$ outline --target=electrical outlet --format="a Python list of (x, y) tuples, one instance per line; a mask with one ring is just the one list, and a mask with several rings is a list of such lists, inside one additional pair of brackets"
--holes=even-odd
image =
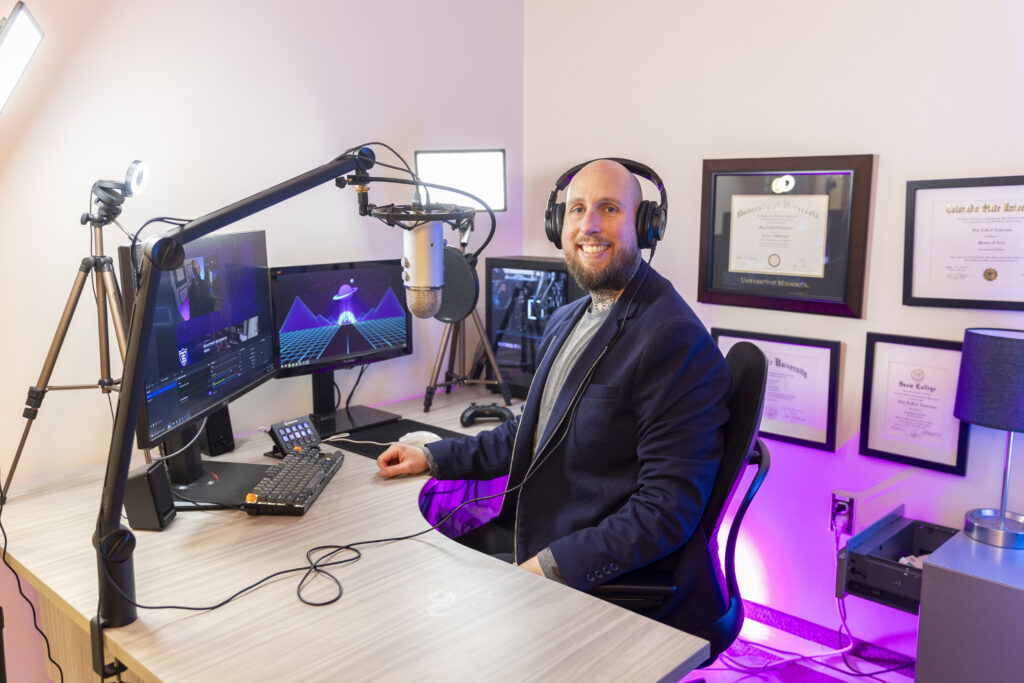
[(847, 491), (832, 491), (829, 518), (829, 530), (852, 536), (854, 528), (855, 499), (853, 494)]

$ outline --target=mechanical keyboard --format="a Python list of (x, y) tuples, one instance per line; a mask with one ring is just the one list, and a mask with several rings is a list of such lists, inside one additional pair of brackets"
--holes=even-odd
[(265, 476), (246, 497), (243, 507), (249, 514), (302, 515), (306, 512), (343, 463), (344, 455), (341, 451), (322, 452), (315, 447), (302, 452), (292, 452), (285, 456), (280, 463), (269, 468)]

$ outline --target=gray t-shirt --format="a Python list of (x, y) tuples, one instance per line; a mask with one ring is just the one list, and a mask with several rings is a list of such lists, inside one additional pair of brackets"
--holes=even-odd
[(584, 313), (571, 332), (559, 351), (553, 362), (546, 381), (542, 389), (536, 435), (534, 445), (534, 455), (540, 445), (539, 441), (543, 436), (554, 405), (567, 377), (585, 348), (588, 346), (596, 331), (608, 316), (610, 307), (595, 313), (590, 306)]

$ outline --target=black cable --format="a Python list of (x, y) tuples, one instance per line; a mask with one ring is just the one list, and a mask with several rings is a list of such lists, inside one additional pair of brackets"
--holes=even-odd
[[(343, 155), (359, 151), (363, 147), (379, 146), (388, 150), (402, 163), (404, 168), (394, 166), (380, 161), (374, 160), (374, 166), (379, 166), (395, 170), (407, 172), (414, 180), (419, 181), (419, 177), (402, 155), (389, 145), (385, 143), (377, 141), (373, 141), (358, 145), (345, 151)], [(429, 190), (424, 188), (427, 206), (430, 204), (429, 195)]]
[[(487, 212), (491, 222), (490, 228), (488, 234), (483, 243), (476, 251), (472, 253), (472, 258), (476, 259), (483, 250), (487, 247), (494, 235), (496, 230), (496, 218), (493, 211), (488, 204), (478, 197), (466, 191), (454, 187), (420, 181), (415, 181), (398, 178), (374, 177), (370, 177), (366, 179), (369, 182), (383, 182), (396, 184), (415, 185), (421, 185), (454, 192), (461, 194), (481, 204)], [(415, 224), (412, 227), (430, 222), (428, 218)]]
[[(346, 399), (345, 406), (345, 410), (348, 411), (350, 406), (351, 401), (356, 390), (366, 370), (370, 366), (366, 365), (362, 365), (359, 373)], [(340, 393), (339, 396), (340, 399)]]
[[(59, 664), (55, 661), (51, 653), (51, 649), (49, 639), (40, 627), (38, 623), (38, 618), (34, 605), (24, 592), (21, 583), (20, 576), (7, 560), (7, 548), (8, 540), (6, 532), (0, 520), (0, 533), (3, 539), (2, 556), (3, 563), (9, 568), (16, 580), (18, 591), (21, 596), (29, 606), (31, 610), (33, 619), (33, 625), (35, 629), (43, 638), (45, 645), (47, 658), (58, 671), (61, 683), (64, 680), (63, 671)], [(2, 518), (3, 509), (5, 501), (5, 497), (0, 495), (0, 518)]]
[(241, 511), (245, 511), (244, 506), (238, 505), (234, 505), (227, 503), (210, 503), (186, 497), (172, 488), (171, 492), (174, 497), (194, 505), (196, 510), (221, 510), (228, 509)]
[(184, 219), (169, 217), (156, 217), (146, 221), (133, 235), (129, 246), (132, 269), (136, 282), (141, 278), (141, 264), (137, 261), (136, 250), (136, 246), (139, 241), (139, 237), (143, 230), (151, 224), (158, 222), (169, 224), (176, 227), (182, 227), (191, 221), (188, 219)]

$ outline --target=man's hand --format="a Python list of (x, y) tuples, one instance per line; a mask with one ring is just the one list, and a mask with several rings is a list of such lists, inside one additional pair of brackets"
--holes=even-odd
[(543, 577), (544, 573), (536, 556), (535, 556), (518, 565), (521, 568)]
[(418, 447), (393, 442), (377, 459), (379, 470), (378, 475), (384, 478), (389, 478), (399, 475), (408, 475), (417, 474), (427, 471), (429, 467), (424, 451)]

